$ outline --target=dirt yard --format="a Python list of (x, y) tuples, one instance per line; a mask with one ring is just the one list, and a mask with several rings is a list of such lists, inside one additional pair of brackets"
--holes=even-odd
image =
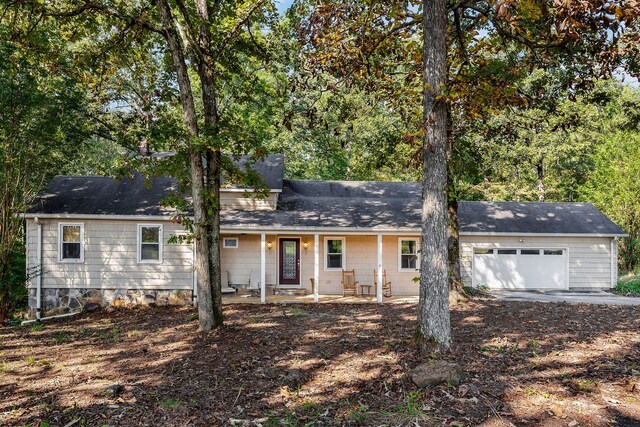
[(640, 308), (626, 307), (504, 302), (477, 300), (452, 312), (455, 347), (442, 357), (459, 362), (467, 374), (460, 386), (443, 385), (423, 392), (413, 387), (406, 371), (423, 361), (412, 345), (415, 317), (414, 305), (225, 305), (226, 326), (206, 336), (198, 335), (195, 311), (190, 308), (146, 308), (103, 311), (37, 325), (0, 329), (0, 425), (60, 426), (199, 425), (413, 425), (476, 425), (569, 426), (640, 425)]

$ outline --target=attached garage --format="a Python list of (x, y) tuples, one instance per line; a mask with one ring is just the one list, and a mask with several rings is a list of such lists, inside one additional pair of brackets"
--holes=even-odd
[(617, 253), (616, 238), (627, 236), (622, 230), (592, 205), (587, 203), (462, 202), (459, 207), (461, 264), (463, 280), (467, 286), (483, 286), (495, 289), (523, 290), (528, 289), (554, 290), (595, 288), (599, 289), (614, 287), (617, 281)]
[(567, 249), (559, 248), (491, 248), (476, 247), (473, 253), (473, 283), (477, 286), (486, 286), (490, 288), (507, 289), (568, 289), (568, 262)]

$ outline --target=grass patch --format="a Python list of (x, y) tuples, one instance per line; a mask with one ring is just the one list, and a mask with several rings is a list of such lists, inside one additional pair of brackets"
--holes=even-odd
[(121, 339), (121, 329), (118, 327), (113, 327), (112, 332), (112, 340), (115, 342), (119, 342)]
[(475, 287), (471, 287), (465, 286), (463, 288), (464, 294), (470, 297), (486, 297), (490, 295), (489, 290), (490, 292), (490, 288), (486, 285), (482, 285), (482, 284)]
[(621, 278), (618, 282), (616, 286), (613, 291), (614, 293), (627, 296), (633, 296), (640, 297), (640, 275), (634, 275)]
[(4, 361), (0, 361), (0, 375), (2, 375), (6, 373), (10, 373), (12, 371), (11, 366), (9, 363), (9, 362)]
[(55, 334), (53, 337), (54, 342), (57, 344), (63, 343), (63, 342), (71, 340), (71, 336), (68, 334), (64, 332), (62, 332)]
[(592, 392), (596, 389), (598, 384), (597, 382), (593, 380), (583, 379), (578, 379), (575, 383), (576, 388), (580, 391), (585, 392)]
[(34, 332), (38, 332), (43, 330), (43, 324), (39, 322), (37, 322), (31, 325), (31, 331)]
[[(295, 413), (289, 412), (283, 415), (269, 415), (266, 421), (265, 425), (268, 427), (297, 427), (305, 424), (300, 424)], [(240, 425), (238, 424), (230, 424), (233, 425)]]
[(180, 401), (179, 401), (175, 399), (164, 399), (159, 402), (159, 406), (165, 409), (175, 409), (180, 405)]
[(389, 425), (420, 425), (427, 424), (431, 425), (432, 421), (429, 412), (432, 408), (422, 403), (423, 394), (419, 391), (410, 391), (405, 397), (404, 402), (388, 410), (383, 410), (380, 414), (385, 418)]
[(302, 310), (298, 307), (295, 306), (290, 308), (289, 313), (292, 316), (299, 316), (302, 312)]

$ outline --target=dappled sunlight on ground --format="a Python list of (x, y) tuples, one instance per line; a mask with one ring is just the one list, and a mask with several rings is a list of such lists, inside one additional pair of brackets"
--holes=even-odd
[(640, 321), (636, 307), (621, 307), (503, 302), (482, 298), (452, 310), (454, 348), (440, 357), (459, 363), (467, 375), (459, 386), (447, 385), (419, 391), (408, 378), (407, 371), (428, 358), (414, 348), (415, 304), (225, 305), (225, 326), (208, 334), (198, 334), (194, 309), (186, 308), (116, 309), (57, 320), (40, 325), (0, 329), (0, 423), (8, 425), (36, 425), (43, 420), (52, 425), (80, 424), (95, 425), (223, 425), (235, 420), (275, 425), (302, 425), (311, 422), (321, 425), (475, 425), (502, 421), (522, 425), (632, 425), (640, 423), (640, 367)]

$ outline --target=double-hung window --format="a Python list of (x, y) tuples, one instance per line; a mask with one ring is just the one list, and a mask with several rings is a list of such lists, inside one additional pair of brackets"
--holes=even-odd
[(408, 239), (401, 238), (399, 241), (399, 271), (415, 271), (418, 267), (418, 239)]
[(138, 263), (162, 263), (162, 235), (163, 237), (162, 229), (162, 225), (148, 224), (138, 224)]
[(80, 263), (84, 262), (84, 225), (81, 223), (60, 223), (58, 232), (59, 236), (59, 262)]
[(325, 241), (326, 254), (325, 259), (325, 270), (340, 270), (344, 268), (345, 250), (345, 238), (326, 238)]

